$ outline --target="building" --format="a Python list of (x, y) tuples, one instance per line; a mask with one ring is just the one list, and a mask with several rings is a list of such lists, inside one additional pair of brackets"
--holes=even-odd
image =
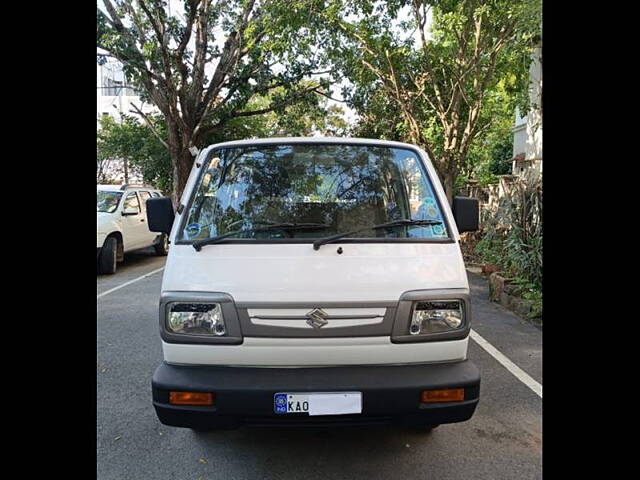
[(529, 92), (530, 110), (527, 115), (521, 116), (519, 111), (516, 107), (515, 120), (515, 125), (512, 131), (514, 136), (513, 145), (512, 173), (517, 176), (522, 177), (530, 175), (541, 176), (542, 172), (542, 50), (540, 44), (534, 50), (529, 72)]
[(111, 115), (115, 120), (120, 120), (122, 114), (129, 115), (135, 115), (132, 111), (134, 105), (145, 113), (159, 112), (156, 107), (148, 103), (143, 102), (140, 97), (132, 87), (127, 85), (126, 79), (120, 63), (108, 58), (104, 64), (97, 64), (97, 118), (99, 127), (99, 119), (104, 115)]

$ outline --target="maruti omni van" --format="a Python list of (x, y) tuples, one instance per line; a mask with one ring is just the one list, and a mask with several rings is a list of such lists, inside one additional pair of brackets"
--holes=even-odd
[(339, 138), (271, 138), (219, 143), (199, 152), (177, 208), (166, 197), (147, 200), (148, 222), (151, 231), (168, 234), (171, 243), (163, 277), (159, 306), (159, 323), (164, 359), (152, 377), (153, 405), (162, 424), (199, 430), (245, 426), (395, 424), (430, 429), (437, 425), (469, 420), (478, 404), (480, 379), (478, 368), (466, 358), (472, 313), (468, 282), (459, 243), (461, 232), (478, 229), (478, 205), (475, 199), (455, 197), (451, 209), (428, 154), (416, 146), (391, 141)]

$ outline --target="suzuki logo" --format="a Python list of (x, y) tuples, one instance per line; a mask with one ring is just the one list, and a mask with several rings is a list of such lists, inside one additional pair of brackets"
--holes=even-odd
[(314, 328), (318, 329), (322, 327), (328, 323), (328, 320), (325, 319), (329, 315), (320, 308), (315, 308), (306, 314), (307, 320), (305, 322)]

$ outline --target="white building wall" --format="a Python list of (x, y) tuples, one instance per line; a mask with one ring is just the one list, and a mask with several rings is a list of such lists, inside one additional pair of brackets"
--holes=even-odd
[(527, 136), (526, 133), (526, 128), (527, 120), (525, 115), (524, 119), (520, 114), (519, 108), (516, 107), (515, 118), (515, 125), (512, 131), (514, 135), (513, 142), (513, 158), (521, 154), (525, 153)]
[(533, 60), (530, 67), (530, 97), (531, 109), (527, 116), (526, 122), (527, 138), (525, 153), (525, 159), (534, 161), (542, 159), (542, 76), (541, 53), (541, 48), (539, 47), (534, 50)]
[(139, 96), (133, 94), (132, 89), (125, 87), (109, 87), (105, 80), (110, 78), (124, 83), (124, 76), (122, 72), (120, 64), (115, 62), (109, 62), (104, 65), (97, 65), (97, 118), (99, 127), (99, 119), (106, 114), (112, 116), (115, 120), (119, 121), (122, 115), (137, 115), (133, 111), (132, 103), (145, 113), (159, 113), (158, 109), (151, 104), (142, 102)]
[(133, 104), (146, 114), (151, 113), (160, 113), (155, 106), (142, 102), (138, 96), (118, 95), (120, 96), (100, 96), (98, 100), (98, 119), (103, 115), (108, 114), (118, 121), (120, 120), (122, 114), (136, 117), (138, 115), (132, 111), (135, 109), (131, 106)]
[(534, 172), (538, 174), (542, 172), (542, 80), (541, 46), (534, 49), (529, 70), (529, 92), (530, 110), (523, 118), (520, 113), (516, 107), (514, 126), (512, 130), (513, 134), (513, 174), (518, 175), (529, 174)]

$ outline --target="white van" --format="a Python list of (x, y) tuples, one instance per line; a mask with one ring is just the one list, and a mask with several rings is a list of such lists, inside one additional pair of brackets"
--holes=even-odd
[(170, 249), (163, 277), (159, 314), (164, 360), (152, 376), (153, 405), (162, 424), (204, 430), (252, 425), (383, 424), (417, 425), (426, 431), (439, 424), (466, 421), (473, 415), (479, 398), (480, 372), (466, 357), (472, 315), (467, 278), (459, 243), (459, 232), (478, 229), (478, 203), (474, 199), (455, 197), (452, 211), (427, 153), (409, 144), (378, 140), (331, 138), (274, 138), (220, 143), (204, 149), (196, 159), (175, 216), (170, 198), (148, 200), (149, 227), (152, 231), (170, 233)]

